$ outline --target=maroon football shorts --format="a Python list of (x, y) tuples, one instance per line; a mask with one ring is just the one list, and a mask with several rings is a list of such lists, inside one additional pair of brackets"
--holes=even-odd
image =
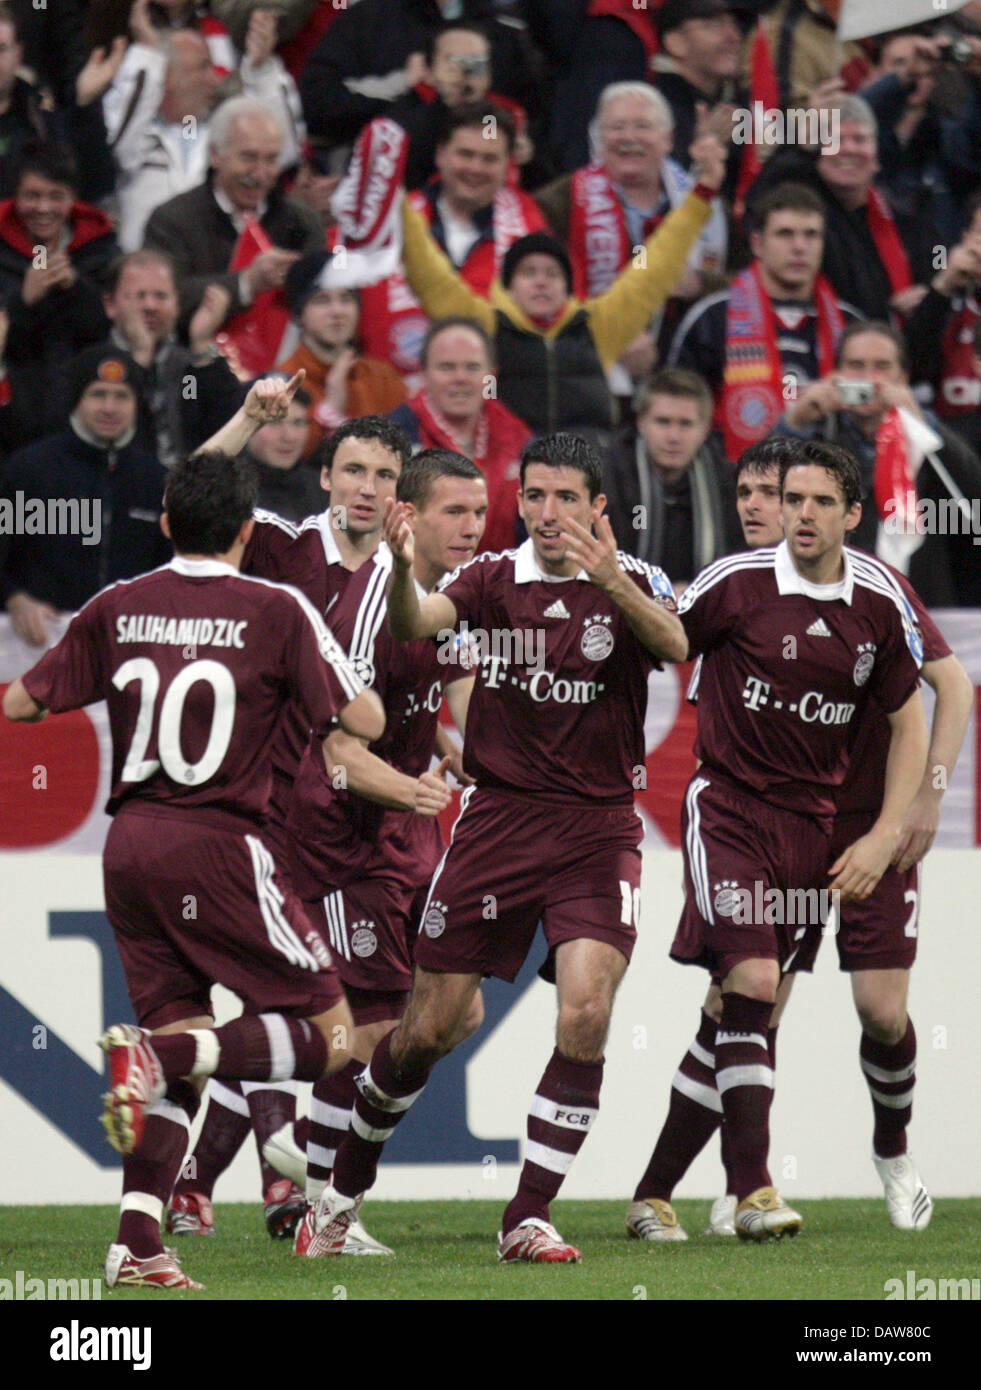
[(786, 971), (813, 946), (812, 963), (831, 898), (820, 891), (828, 887), (830, 833), (809, 817), (768, 804), (711, 771), (700, 768), (686, 790), (682, 820), (685, 903), (670, 955), (679, 962), (703, 965), (721, 980), (743, 959), (773, 959)]
[[(412, 946), (421, 903), (425, 900), (425, 890), (408, 891), (386, 881), (375, 879), (352, 883), (340, 889), (329, 890), (321, 899), (305, 900), (304, 905), (331, 949), (335, 965), (347, 992), (376, 993), (406, 992), (411, 989), (413, 970)], [(401, 1014), (382, 1013), (379, 1017), (397, 1017)], [(367, 1016), (357, 1020), (366, 1023)]]
[(566, 941), (587, 938), (610, 943), (629, 960), (635, 942), (639, 905), (641, 824), (631, 804), (616, 806), (554, 804), (491, 788), (470, 787), (464, 792), (449, 846), (432, 880), (415, 947), (415, 963), (432, 972), (488, 975), (512, 982), (521, 968), (541, 920), (550, 952)]
[[(841, 970), (847, 972), (876, 969), (910, 969), (916, 958), (919, 904), (918, 865), (903, 873), (892, 867), (888, 868), (869, 897), (840, 904), (835, 918), (829, 926), (834, 933)], [(835, 821), (828, 865), (834, 863), (844, 850), (870, 830), (876, 818), (875, 812), (853, 812), (839, 815)], [(810, 962), (799, 966), (795, 960), (792, 970), (811, 969), (817, 948), (816, 944)]]
[(156, 1028), (185, 1017), (211, 1014), (210, 987), (218, 982), (239, 996), (247, 1013), (276, 1012), (308, 1018), (328, 1010), (345, 996), (328, 948), (287, 882), (278, 875), (273, 857), (259, 832), (249, 833), (244, 821), (229, 829), (191, 815), (127, 806), (114, 817), (103, 852), (106, 911), (114, 930), (135, 1014), (141, 1025)]

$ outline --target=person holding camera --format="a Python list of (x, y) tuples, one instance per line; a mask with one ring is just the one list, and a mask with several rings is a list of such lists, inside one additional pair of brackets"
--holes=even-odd
[[(903, 337), (884, 320), (850, 324), (838, 343), (835, 369), (799, 392), (778, 422), (773, 433), (804, 439), (820, 438), (844, 446), (858, 459), (863, 476), (863, 513), (850, 543), (883, 556), (889, 536), (904, 543), (906, 552), (901, 566), (928, 607), (981, 606), (981, 573), (976, 542), (981, 542), (981, 532), (975, 534), (981, 509), (981, 462), (967, 445), (918, 404), (909, 387), (907, 348)], [(915, 530), (906, 531), (893, 519), (909, 514), (915, 498)], [(896, 551), (884, 555), (896, 563)]]

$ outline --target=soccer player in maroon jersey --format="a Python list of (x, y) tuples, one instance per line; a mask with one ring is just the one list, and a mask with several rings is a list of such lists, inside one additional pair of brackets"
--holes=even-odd
[[(338, 720), (351, 735), (376, 738), (385, 727), (378, 697), (365, 689), (312, 605), (291, 588), (242, 576), (238, 569), (252, 529), (258, 480), (253, 464), (208, 453), (183, 462), (168, 477), (162, 525), (177, 551), (170, 565), (101, 591), (75, 616), (62, 641), (4, 693), (6, 717), (27, 721), (106, 699), (113, 746), (112, 790), (107, 809), (114, 817), (104, 852), (106, 902), (139, 1026), (114, 1025), (101, 1040), (111, 1063), (104, 1121), (110, 1141), (125, 1157), (119, 1236), (106, 1261), (107, 1283), (197, 1288), (160, 1242), (159, 1219), (182, 1160), (198, 1099), (198, 1077), (314, 1080), (346, 1063), (351, 1017), (327, 947), (278, 869), (261, 827), (270, 789), (269, 743), (289, 700), (298, 702), (311, 729), (324, 738)], [(215, 1030), (209, 988), (218, 981), (240, 995), (243, 1016)]]
[[(874, 1109), (873, 1158), (885, 1186), (889, 1218), (900, 1229), (924, 1229), (933, 1207), (906, 1149), (915, 1068), (915, 1033), (907, 1012), (908, 977), (916, 952), (917, 862), (927, 853), (937, 829), (943, 791), (956, 762), (973, 703), (973, 685), (906, 578), (890, 568), (911, 605), (924, 646), (923, 678), (935, 691), (936, 699), (926, 771), (889, 867), (867, 900), (841, 903), (835, 928), (840, 967), (851, 974), (853, 995), (862, 1025), (861, 1062)], [(649, 1240), (686, 1239), (670, 1203), (672, 1191), (721, 1121), (722, 1113), (714, 1076), (714, 1049), (722, 992), (713, 982), (705, 999), (700, 1027), (673, 1080), (669, 1112), (627, 1215), (627, 1234)], [(851, 750), (851, 771), (838, 793), (832, 856), (871, 826), (881, 805), (888, 746), (888, 722), (881, 713), (863, 723), (859, 743)], [(783, 460), (794, 456), (795, 441), (775, 437), (744, 452), (737, 471), (737, 509), (748, 546), (777, 545), (782, 538), (779, 468)], [(811, 970), (822, 936), (813, 935), (806, 955), (799, 952), (781, 978), (768, 1037), (771, 1067), (775, 1067), (775, 1034), (797, 970)], [(721, 1235), (735, 1235), (735, 1199), (730, 1193), (713, 1203), (709, 1231)]]
[[(351, 419), (335, 431), (320, 445), (321, 484), (331, 497), (325, 510), (297, 527), (270, 512), (258, 511), (242, 565), (243, 572), (298, 587), (322, 615), (328, 613), (340, 598), (353, 574), (374, 555), (380, 542), (386, 500), (394, 497), (397, 478), (412, 449), (406, 435), (386, 418), (374, 415)], [(209, 1086), (208, 1107), (192, 1159), (178, 1180), (167, 1216), (167, 1229), (175, 1234), (210, 1234), (215, 1231), (211, 1199), (215, 1182), (232, 1162), (251, 1126), (259, 1153), (267, 1229), (274, 1236), (290, 1238), (305, 1206), (302, 1192), (282, 1179), (263, 1152), (266, 1143), (295, 1116), (295, 1084), (238, 1086), (214, 1082)], [(297, 769), (308, 740), (307, 726), (298, 711), (292, 709), (275, 735), (271, 750), (273, 781), (266, 828), (277, 862), (285, 868), (288, 856), (285, 822)], [(287, 381), (272, 375), (253, 385), (243, 405), (203, 447), (237, 457), (261, 426), (285, 412), (304, 375), (302, 369)]]
[(643, 728), (649, 671), (658, 660), (680, 660), (688, 647), (664, 573), (618, 551), (602, 506), (600, 461), (587, 442), (560, 433), (528, 443), (522, 457), (519, 508), (530, 538), (516, 550), (479, 557), (449, 576), (438, 592), (421, 598), (413, 581), (413, 534), (403, 505), (394, 507), (385, 530), (393, 556), (388, 622), (394, 639), (412, 642), (437, 635), (449, 642), (458, 629), (477, 645), (479, 664), (466, 727), (463, 766), (476, 782), (464, 792), (451, 843), (432, 880), (416, 945), (414, 983), (405, 1016), (379, 1043), (360, 1078), (351, 1126), (338, 1148), (332, 1179), (314, 1210), (308, 1253), (338, 1254), (363, 1192), (372, 1185), (384, 1140), (421, 1091), (434, 1064), (452, 1048), (484, 974), (513, 981), (542, 921), (558, 998), (557, 1044), (529, 1108), (528, 1146), (517, 1195), (505, 1211), (499, 1243), (499, 1259), (570, 1263), (581, 1256), (549, 1223), (549, 1206), (598, 1112), (603, 1053), (614, 995), (632, 952), (639, 907), (641, 825), (633, 806), (633, 775), (644, 760)]
[[(309, 914), (331, 946), (356, 1023), (347, 1067), (314, 1086), (307, 1143), (307, 1197), (312, 1209), (296, 1232), (295, 1251), (307, 1256), (313, 1233), (312, 1210), (331, 1174), (336, 1149), (350, 1123), (356, 1080), (381, 1038), (393, 1029), (404, 1011), (412, 981), (412, 946), (428, 884), (444, 847), (437, 820), (431, 819), (450, 800), (444, 781), (424, 778), (435, 751), (440, 706), (445, 692), (457, 723), (463, 729), (473, 676), (464, 651), (427, 639), (406, 643), (394, 641), (387, 630), (385, 593), (392, 569), (392, 555), (385, 546), (354, 578), (331, 616), (331, 629), (354, 665), (381, 698), (386, 712), (386, 734), (371, 748), (339, 731), (327, 745), (336, 766), (330, 771), (312, 744), (300, 765), (287, 827), (291, 848), (291, 876)], [(432, 591), (443, 576), (471, 559), (480, 545), (488, 506), (487, 486), (480, 470), (465, 456), (446, 449), (428, 449), (413, 457), (400, 474), (397, 496), (406, 507), (413, 535), (413, 578), (422, 596)], [(456, 1042), (471, 1034), (483, 1019), (479, 992)], [(360, 1253), (389, 1253), (386, 1247), (361, 1241)], [(363, 801), (356, 793), (366, 788), (376, 804)], [(343, 786), (338, 787), (337, 768), (344, 768)], [(344, 1248), (351, 1251), (351, 1227)]]
[[(778, 1196), (767, 1173), (768, 1117), (774, 1079), (767, 1038), (780, 974), (820, 936), (821, 914), (805, 894), (830, 886), (843, 904), (868, 898), (899, 847), (904, 819), (922, 782), (927, 737), (917, 687), (921, 645), (905, 595), (886, 566), (843, 545), (860, 515), (860, 482), (855, 461), (841, 449), (804, 443), (780, 463), (783, 543), (718, 562), (698, 576), (679, 607), (693, 650), (704, 654), (698, 686), (700, 764), (687, 792), (683, 819), (686, 903), (672, 950), (675, 959), (707, 965), (721, 984), (722, 1010), (713, 1040), (707, 1020), (692, 1049), (693, 1060), (713, 1069), (727, 1138), (724, 1152), (738, 1235), (759, 1240), (799, 1230), (800, 1218)], [(868, 721), (884, 716), (892, 738), (883, 794), (863, 832), (831, 853), (835, 797), (847, 773), (850, 749)], [(638, 1190), (641, 1197), (658, 1196), (661, 1210), (645, 1202), (671, 1234), (655, 1238), (683, 1238), (665, 1198), (641, 1189), (652, 1181), (648, 1173)], [(678, 1094), (710, 1096), (706, 1075), (686, 1075)], [(799, 906), (802, 892), (809, 910), (802, 925), (792, 911), (770, 911), (776, 900)], [(695, 1116), (705, 1128), (708, 1103)]]

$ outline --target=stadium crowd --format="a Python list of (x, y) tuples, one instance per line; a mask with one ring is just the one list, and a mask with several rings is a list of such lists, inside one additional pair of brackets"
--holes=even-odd
[[(439, 811), (441, 793), (425, 780), (434, 751), (456, 772), (460, 758), (432, 719), (415, 743), (392, 729), (454, 681), (433, 665), (429, 635), (492, 609), (477, 579), (436, 584), (473, 555), (520, 547), (513, 584), (544, 582), (555, 469), (581, 474), (569, 552), (604, 581), (582, 652), (603, 659), (615, 630), (630, 653), (626, 704), (656, 660), (680, 661), (717, 641), (710, 565), (777, 536), (755, 538), (736, 506), (746, 451), (783, 440), (780, 474), (826, 470), (863, 507), (848, 543), (890, 563), (905, 579), (885, 602), (872, 560), (848, 561), (891, 654), (900, 648), (910, 585), (928, 607), (981, 606), (981, 0), (945, 19), (870, 40), (835, 43), (835, 6), (818, 0), (9, 0), (0, 8), (0, 443), (3, 498), (100, 504), (99, 534), (46, 534), (43, 525), (0, 536), (0, 596), (17, 633), (41, 649), (52, 617), (164, 562), (171, 552), (158, 526), (168, 479), (193, 495), (186, 456), (256, 463), (261, 513), (201, 556), (228, 556), (245, 572), (300, 588), (330, 626), (347, 705), (324, 765), (310, 727), (327, 732), (324, 693), (306, 690), (303, 729), (279, 728), (272, 746), (272, 804), (298, 898), (339, 961), (356, 1041), (327, 1063), (321, 1043), (291, 1019), (286, 1042), (252, 1020), (211, 1043), (205, 1007), (183, 1012), (148, 986), (139, 1021), (172, 1033), (148, 1109), (149, 1143), (117, 1104), (109, 1132), (125, 1154), (123, 1215), (111, 1281), (189, 1285), (158, 1235), (209, 1229), (211, 1187), (252, 1125), (264, 1154), (263, 1183), (270, 1231), (296, 1230), (300, 1254), (378, 1253), (352, 1205), (371, 1183), (381, 1146), (431, 1067), (479, 1025), (482, 956), (444, 957), (439, 905), (424, 898), (439, 848), (432, 836), (407, 846), (374, 818), (331, 796), (330, 757), (360, 771), (353, 789), (397, 813)], [(535, 1098), (522, 1189), (505, 1214), (501, 1259), (575, 1259), (547, 1222), (549, 1203), (586, 1132), (562, 1117), (567, 1098), (596, 1115), (603, 1040), (626, 950), (614, 931), (549, 938), (559, 997), (558, 1043)], [(772, 1091), (772, 993), (742, 974), (742, 1009), (710, 1013), (693, 1045), (687, 1094), (707, 1140), (725, 1112), (735, 1197), (770, 1190), (763, 1153), (738, 1149), (764, 1102), (723, 1094), (708, 1101), (697, 1061), (737, 1037), (760, 1039), (733, 1067), (769, 1073)], [(397, 953), (359, 974), (357, 932), (374, 914), (416, 921), (424, 892), (421, 960), (436, 979), (469, 979), (457, 997), (436, 990), (416, 1003), (411, 960)], [(867, 1076), (896, 1079), (916, 1062), (903, 985), (887, 1025), (857, 993)], [(679, 1239), (668, 1199), (693, 1154), (661, 1145), (632, 1206), (632, 1234)], [(292, 1174), (318, 1204), (333, 1175), (345, 1202), (337, 1211), (308, 1204), (270, 1159), (296, 1158), (284, 1135), (295, 1112), (290, 1076), (317, 1082), (301, 1162)], [(375, 762), (359, 762), (357, 704), (364, 668), (390, 722)], [(184, 1077), (216, 1075), (194, 1180), (173, 1161), (198, 1103)], [(878, 1159), (903, 1165), (898, 1089), (876, 1110)], [(772, 142), (740, 117), (797, 109), (816, 118), (799, 135)], [(801, 1223), (774, 1193), (739, 1232), (757, 1240)], [(923, 1185), (910, 1165), (901, 1173), (900, 1217), (930, 1220)], [(386, 582), (397, 597), (411, 659), (380, 628)], [(904, 654), (894, 654), (891, 712), (917, 683)], [(637, 890), (632, 827), (624, 826), (619, 887)], [(140, 1039), (112, 1029), (111, 1050), (140, 1054)], [(627, 569), (607, 584), (607, 539)], [(499, 766), (476, 778), (515, 789)]]

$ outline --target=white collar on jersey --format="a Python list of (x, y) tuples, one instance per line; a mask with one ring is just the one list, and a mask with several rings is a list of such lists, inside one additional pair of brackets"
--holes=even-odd
[(799, 593), (818, 600), (832, 600), (841, 599), (851, 606), (854, 586), (854, 573), (847, 549), (843, 549), (844, 574), (842, 580), (832, 584), (819, 585), (806, 580), (800, 574), (793, 562), (785, 539), (775, 550), (774, 572), (779, 594)]
[(169, 564), (170, 568), (187, 577), (217, 577), (229, 575), (240, 575), (239, 569), (228, 563), (214, 559), (192, 560), (176, 554)]
[(516, 551), (514, 563), (514, 583), (519, 584), (541, 581), (550, 583), (567, 582), (569, 578), (589, 582), (589, 575), (581, 568), (575, 576), (556, 576), (547, 574), (541, 570), (535, 557), (533, 542), (530, 536)]
[(331, 508), (329, 507), (316, 516), (317, 527), (320, 532), (326, 560), (328, 565), (342, 563), (342, 558), (331, 525)]

